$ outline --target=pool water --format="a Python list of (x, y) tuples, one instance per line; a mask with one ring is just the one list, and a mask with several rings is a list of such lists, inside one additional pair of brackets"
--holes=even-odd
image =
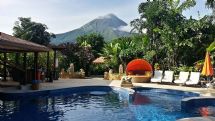
[(80, 93), (74, 93), (63, 95), (47, 96), (39, 97), (23, 98), (12, 100), (0, 100), (0, 121), (174, 121), (178, 119), (188, 117), (201, 115), (197, 109), (191, 113), (182, 112), (180, 103), (181, 99), (187, 97), (196, 96), (195, 94), (174, 92), (158, 89), (144, 89), (142, 90), (137, 90), (129, 99), (125, 99), (119, 92), (115, 90), (109, 91), (88, 91)]

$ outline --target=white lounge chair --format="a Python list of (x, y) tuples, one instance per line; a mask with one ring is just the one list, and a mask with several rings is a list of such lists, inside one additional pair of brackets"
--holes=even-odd
[(172, 83), (173, 79), (173, 76), (174, 72), (172, 71), (165, 71), (164, 73), (164, 77), (161, 82), (165, 82)]
[(155, 72), (154, 70), (154, 75), (151, 79), (151, 82), (161, 82), (163, 76), (163, 72), (160, 70), (156, 70)]
[(189, 74), (189, 72), (180, 72), (179, 74), (179, 78), (174, 81), (174, 83), (179, 84), (186, 84), (184, 83), (188, 80)]
[(184, 83), (187, 85), (197, 85), (200, 81), (200, 72), (191, 72), (189, 80)]

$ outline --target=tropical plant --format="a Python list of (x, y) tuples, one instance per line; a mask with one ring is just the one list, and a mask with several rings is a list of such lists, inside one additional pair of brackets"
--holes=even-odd
[(144, 55), (147, 49), (146, 48), (148, 45), (148, 39), (146, 35), (134, 35), (136, 36), (128, 37), (123, 37), (116, 39), (112, 40), (109, 44), (108, 42), (103, 49), (102, 53), (101, 55), (105, 57), (107, 59), (106, 64), (110, 66), (116, 71), (119, 65), (119, 64), (123, 64), (125, 66), (130, 61), (135, 58), (143, 58)]
[(107, 43), (102, 50), (102, 54), (100, 54), (108, 60), (106, 62), (110, 69), (111, 68), (117, 67), (117, 66), (119, 63), (119, 55), (118, 57), (120, 49), (119, 44), (119, 43)]
[(207, 0), (206, 2), (206, 6), (212, 9), (212, 12), (213, 24), (215, 24), (215, 0)]
[(92, 50), (95, 57), (97, 58), (99, 56), (99, 52), (100, 54), (102, 49), (103, 48), (105, 43), (104, 40), (103, 36), (102, 36), (99, 34), (97, 34), (93, 33), (88, 35), (84, 35), (77, 37), (76, 41), (77, 40), (78, 45), (85, 47), (91, 47)]
[(215, 50), (215, 41), (210, 44), (210, 45), (207, 49), (208, 52), (211, 52)]
[[(168, 68), (172, 67), (176, 67), (181, 64), (186, 65), (191, 65), (198, 60), (204, 57), (205, 49), (213, 40), (214, 36), (214, 27), (211, 21), (212, 21), (211, 17), (206, 16), (198, 20), (192, 19), (192, 16), (188, 19), (183, 16), (182, 12), (192, 7), (196, 4), (195, 0), (188, 0), (184, 1), (176, 0), (152, 0), (154, 1), (149, 0), (140, 4), (138, 10), (140, 14), (140, 18), (136, 19), (131, 22), (132, 28), (140, 33), (138, 34), (142, 34), (144, 30), (146, 30), (146, 34), (148, 38), (149, 46), (145, 48), (146, 52), (144, 58), (151, 58), (152, 63), (159, 62), (163, 66), (167, 66)], [(189, 53), (192, 53), (193, 56), (191, 58)]]
[(14, 30), (13, 34), (14, 36), (22, 39), (34, 42), (40, 44), (44, 45), (48, 45), (50, 41), (51, 37), (55, 37), (55, 35), (51, 33), (47, 32), (47, 28), (48, 29), (46, 25), (44, 24), (31, 21), (31, 18), (26, 18), (20, 17), (19, 16), (18, 21), (15, 22), (15, 26), (13, 28), (13, 32)]
[(65, 44), (60, 45), (65, 47), (65, 49), (61, 50), (61, 54), (62, 53), (64, 58), (61, 67), (67, 69), (69, 67), (70, 63), (74, 63), (75, 67), (75, 71), (79, 71), (80, 68), (81, 70), (81, 68), (85, 70), (87, 76), (89, 75), (90, 71), (90, 65), (91, 65), (94, 58), (94, 55), (93, 55), (91, 47), (88, 47), (84, 46), (86, 47), (81, 46), (78, 44), (69, 43), (65, 43)]
[(214, 8), (215, 6), (215, 0), (207, 0), (206, 3), (207, 6), (211, 8)]

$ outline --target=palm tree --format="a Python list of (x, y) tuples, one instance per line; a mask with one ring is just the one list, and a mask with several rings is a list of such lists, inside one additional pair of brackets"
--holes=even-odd
[(210, 44), (210, 45), (207, 49), (208, 52), (211, 52), (215, 50), (215, 41)]

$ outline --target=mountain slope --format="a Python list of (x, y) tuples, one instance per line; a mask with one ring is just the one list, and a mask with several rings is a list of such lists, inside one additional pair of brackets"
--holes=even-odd
[(104, 38), (105, 41), (108, 41), (113, 39), (116, 38), (124, 36), (129, 36), (130, 34), (129, 32), (123, 31), (119, 29), (120, 27), (127, 26), (127, 23), (126, 23), (117, 17), (113, 14), (108, 14), (108, 15), (101, 17), (99, 17), (91, 21), (83, 26), (79, 28), (65, 33), (57, 34), (56, 33), (56, 38), (52, 38), (51, 41), (52, 44), (59, 44), (67, 42), (75, 42), (75, 41), (77, 37), (85, 34), (96, 33), (101, 34)]

